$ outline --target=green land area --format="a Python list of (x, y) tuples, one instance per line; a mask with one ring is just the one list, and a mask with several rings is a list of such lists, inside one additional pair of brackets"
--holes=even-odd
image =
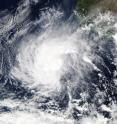
[(117, 0), (77, 0), (76, 10), (77, 8), (78, 12), (81, 12), (83, 14), (87, 14), (91, 11), (96, 8), (100, 8), (103, 12), (106, 11), (110, 11), (114, 13), (117, 13)]

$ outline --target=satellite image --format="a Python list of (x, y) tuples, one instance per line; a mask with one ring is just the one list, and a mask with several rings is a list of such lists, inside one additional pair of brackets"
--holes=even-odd
[(0, 0), (0, 124), (117, 124), (117, 0)]

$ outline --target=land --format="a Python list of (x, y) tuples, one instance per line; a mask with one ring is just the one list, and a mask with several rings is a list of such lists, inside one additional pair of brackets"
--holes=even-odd
[(97, 8), (99, 8), (102, 12), (109, 11), (114, 12), (112, 13), (117, 13), (117, 0), (77, 0), (76, 8), (78, 12), (80, 12), (82, 14), (87, 14), (91, 11)]

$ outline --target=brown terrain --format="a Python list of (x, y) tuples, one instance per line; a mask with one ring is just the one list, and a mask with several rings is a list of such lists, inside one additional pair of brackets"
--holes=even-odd
[(79, 11), (84, 14), (86, 14), (93, 9), (98, 8), (99, 8), (103, 11), (110, 11), (114, 13), (117, 13), (117, 0), (77, 0), (77, 7), (76, 7), (78, 11)]

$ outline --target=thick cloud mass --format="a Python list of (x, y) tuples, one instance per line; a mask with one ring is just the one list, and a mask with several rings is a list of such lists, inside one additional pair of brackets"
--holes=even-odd
[(116, 16), (109, 12), (103, 13), (100, 12), (96, 14), (92, 12), (92, 14), (86, 17), (81, 17), (81, 15), (72, 10), (74, 3), (65, 0), (62, 2), (58, 0), (56, 3), (54, 0), (47, 1), (31, 0), (25, 0), (18, 3), (14, 10), (12, 8), (9, 10), (4, 7), (0, 13), (0, 123), (5, 124), (57, 124), (94, 124), (92, 123), (101, 124), (116, 124), (117, 120), (117, 73), (116, 69), (117, 61), (117, 32), (117, 20)]

